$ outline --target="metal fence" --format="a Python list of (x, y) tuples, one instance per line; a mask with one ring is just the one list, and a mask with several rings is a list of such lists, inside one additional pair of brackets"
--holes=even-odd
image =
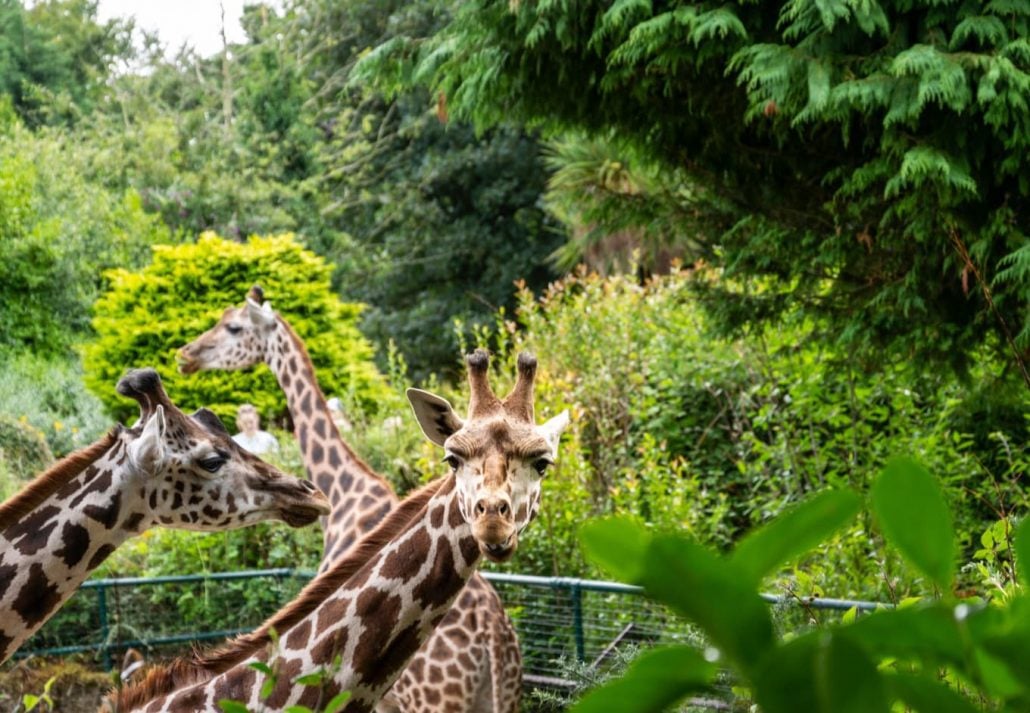
[[(220, 640), (252, 629), (291, 599), (315, 573), (290, 569), (271, 569), (222, 573), (144, 578), (97, 579), (84, 582), (79, 593), (18, 652), (16, 656), (94, 653), (106, 671), (114, 666), (114, 654), (130, 647), (146, 650), (208, 640)], [(674, 641), (698, 641), (701, 637), (679, 616), (641, 595), (641, 588), (613, 582), (484, 572), (502, 599), (519, 635), (528, 686), (567, 686), (556, 663), (561, 660), (597, 666), (622, 645), (646, 645)], [(812, 616), (852, 609), (869, 610), (882, 606), (878, 603), (836, 599), (796, 598), (762, 595), (786, 616)]]

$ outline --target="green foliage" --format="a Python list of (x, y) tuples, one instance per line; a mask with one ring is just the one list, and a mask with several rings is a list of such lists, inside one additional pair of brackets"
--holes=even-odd
[(25, 693), (22, 698), (22, 704), (26, 712), (34, 710), (39, 706), (40, 710), (55, 710), (54, 701), (49, 694), (56, 678), (52, 677), (45, 682), (42, 694)]
[(22, 0), (3, 0), (0, 4), (0, 94), (9, 97), (12, 105), (22, 119), (31, 125), (75, 119), (92, 108), (102, 94), (114, 63), (132, 55), (131, 21), (115, 19), (100, 23), (97, 16), (98, 3), (91, 0), (48, 0), (32, 3), (26, 9)]
[[(693, 298), (690, 275), (653, 279), (643, 286), (630, 278), (584, 275), (563, 280), (539, 298), (523, 292), (519, 311), (477, 341), (492, 345), (499, 357), (495, 379), (500, 390), (510, 382), (515, 352), (526, 348), (542, 356), (537, 382), (538, 413), (545, 417), (568, 407), (573, 415), (554, 474), (546, 484), (547, 505), (520, 547), (519, 568), (540, 574), (599, 576), (573, 545), (580, 522), (594, 514), (621, 513), (654, 527), (681, 529), (703, 544), (725, 549), (754, 527), (791, 508), (808, 494), (825, 488), (865, 490), (895, 452), (913, 452), (937, 471), (945, 472), (946, 502), (955, 509), (960, 558), (973, 558), (977, 539), (988, 525), (1025, 506), (1026, 498), (1017, 482), (1025, 476), (1027, 461), (1025, 408), (1017, 376), (996, 372), (988, 361), (974, 373), (974, 389), (943, 372), (927, 374), (900, 367), (872, 374), (856, 369), (849, 356), (810, 341), (811, 323), (798, 318), (733, 342), (715, 337)], [(866, 513), (827, 542), (816, 528), (813, 537), (824, 542), (817, 555), (806, 555), (771, 576), (773, 585), (797, 596), (840, 595), (898, 601), (918, 587), (919, 571), (911, 570), (873, 534), (872, 518)], [(1009, 580), (1010, 557), (1002, 553), (999, 563), (964, 568), (959, 585), (986, 592)], [(851, 506), (827, 499), (827, 516)], [(815, 543), (799, 541), (784, 550), (798, 553)], [(764, 570), (759, 559), (742, 565)]]
[[(445, 126), (425, 111), (415, 97), (397, 101), (397, 111), (366, 115), (367, 127), (357, 135), (340, 135), (334, 144), (344, 146), (355, 169), (325, 186), (341, 197), (329, 214), (354, 237), (333, 247), (331, 254), (342, 262), (337, 281), (343, 294), (369, 303), (362, 329), (380, 344), (395, 343), (418, 380), (434, 372), (452, 374), (457, 343), (452, 331), (441, 326), (459, 319), (468, 331), (491, 322), (499, 306), (514, 307), (517, 280), (537, 290), (554, 277), (546, 258), (560, 243), (560, 236), (539, 205), (545, 177), (535, 140), (517, 131), (497, 130), (478, 140), (468, 126)], [(390, 152), (385, 159), (378, 158), (387, 140)], [(398, 154), (407, 162), (397, 167)]]
[(173, 401), (185, 409), (208, 406), (231, 425), (238, 404), (251, 402), (266, 419), (282, 422), (287, 412), (285, 398), (273, 375), (265, 368), (231, 372), (201, 372), (187, 377), (175, 370), (175, 351), (212, 326), (227, 306), (240, 304), (251, 284), (261, 284), (270, 302), (289, 322), (308, 347), (323, 389), (329, 394), (350, 394), (352, 402), (373, 413), (380, 398), (387, 393), (383, 380), (371, 362), (372, 347), (355, 328), (360, 306), (341, 302), (328, 291), (329, 266), (320, 258), (301, 247), (291, 236), (253, 237), (241, 244), (206, 233), (194, 244), (155, 247), (154, 262), (138, 273), (120, 269), (107, 274), (112, 286), (95, 304), (93, 324), (98, 338), (85, 347), (86, 383), (119, 418), (129, 420), (136, 416), (137, 406), (116, 396), (112, 387), (127, 369), (150, 365), (158, 370)]
[[(25, 353), (0, 357), (0, 416), (22, 422), (44, 437), (48, 451), (61, 456), (93, 442), (113, 425), (103, 413), (102, 403), (84, 387), (82, 369), (78, 359), (42, 358)], [(23, 480), (35, 475), (40, 464), (32, 469), (16, 469), (17, 476)]]
[(53, 456), (42, 433), (27, 423), (0, 414), (0, 501), (4, 500), (16, 493), (29, 478), (45, 469), (53, 460)]
[(0, 135), (0, 300), (6, 305), (5, 318), (0, 326), (0, 346), (29, 349), (41, 355), (65, 353), (71, 341), (88, 331), (88, 309), (103, 285), (102, 273), (111, 267), (138, 267), (148, 254), (151, 243), (169, 240), (168, 231), (152, 216), (145, 214), (136, 193), (107, 191), (89, 178), (83, 164), (89, 152), (76, 145), (76, 141), (54, 129), (33, 133), (17, 125), (9, 132)]
[(911, 562), (929, 577), (935, 585), (944, 590), (950, 589), (953, 584), (955, 566), (954, 557), (954, 535), (948, 508), (932, 476), (918, 463), (902, 459), (894, 459), (888, 463), (871, 493), (872, 503), (881, 528)]
[[(1002, 605), (988, 606), (977, 600), (959, 601), (945, 588), (940, 599), (922, 601), (903, 608), (880, 610), (825, 629), (774, 639), (759, 621), (758, 579), (741, 572), (739, 554), (719, 558), (678, 535), (652, 533), (629, 520), (612, 520), (587, 524), (581, 533), (589, 554), (622, 579), (643, 585), (649, 595), (676, 608), (704, 631), (713, 647), (703, 657), (684, 648), (656, 649), (630, 668), (620, 680), (608, 684), (589, 695), (573, 710), (660, 711), (689, 692), (711, 690), (716, 668), (705, 662), (720, 657), (733, 669), (739, 690), (747, 690), (763, 711), (885, 711), (898, 701), (919, 710), (976, 711), (968, 697), (992, 710), (1023, 710), (1030, 699), (1025, 654), (1030, 638), (1026, 617), (1030, 601), (1023, 594)], [(927, 566), (926, 552), (948, 553), (951, 549), (951, 532), (922, 533), (919, 520), (895, 519), (894, 513), (917, 510), (926, 501), (934, 511), (942, 497), (940, 489), (918, 464), (907, 460), (892, 461), (876, 481), (873, 501), (891, 542), (933, 578), (938, 574), (936, 560)], [(828, 517), (825, 496), (804, 503), (798, 511), (755, 534), (746, 547), (746, 559), (783, 560), (783, 540), (813, 541), (811, 523), (821, 520), (823, 536), (845, 523), (845, 517)], [(606, 545), (619, 540), (635, 544), (616, 553), (607, 552)], [(703, 605), (721, 598), (730, 603), (726, 608)], [(726, 616), (726, 609), (744, 612), (740, 617)], [(1027, 547), (1020, 532), (1017, 550)]]
[[(387, 87), (420, 83), (446, 95), (452, 115), (485, 128), (517, 122), (560, 137), (568, 134), (615, 142), (640, 173), (655, 165), (659, 188), (622, 197), (629, 214), (642, 201), (661, 207), (664, 222), (682, 227), (658, 231), (675, 245), (684, 233), (701, 243), (699, 253), (731, 275), (757, 282), (715, 282), (702, 295), (725, 329), (778, 320), (801, 304), (807, 314), (828, 319), (829, 328), (813, 335), (842, 346), (874, 364), (912, 358), (968, 368), (983, 344), (1025, 366), (1030, 287), (1022, 268), (1028, 236), (1023, 216), (1030, 204), (1030, 164), (1021, 159), (1030, 147), (1030, 9), (1023, 3), (885, 1), (864, 3), (787, 0), (778, 3), (558, 2), (493, 0), (463, 4), (433, 37), (383, 43), (360, 63), (356, 72)], [(707, 230), (693, 235), (694, 211), (704, 216)], [(595, 227), (614, 236), (625, 221)], [(687, 194), (667, 201), (684, 184)]]

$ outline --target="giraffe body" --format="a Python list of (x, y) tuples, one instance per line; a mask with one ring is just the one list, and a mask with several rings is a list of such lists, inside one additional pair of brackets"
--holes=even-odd
[(222, 530), (270, 519), (282, 519), (296, 526), (310, 523), (329, 509), (325, 497), (308, 482), (285, 475), (235, 446), (214, 414), (203, 409), (189, 417), (170, 404), (153, 369), (128, 373), (118, 384), (120, 393), (138, 398), (143, 408), (139, 423), (132, 429), (117, 427), (93, 445), (68, 456), (0, 506), (0, 660), (5, 660), (74, 593), (80, 584), (126, 539), (154, 525), (200, 530)]
[[(309, 477), (328, 495), (333, 510), (324, 524), (324, 552), (320, 572), (344, 557), (362, 537), (376, 527), (400, 502), (386, 480), (364, 463), (341, 437), (316, 378), (310, 357), (298, 335), (268, 304), (258, 305), (264, 295), (254, 287), (243, 306), (226, 309), (217, 325), (180, 350), (181, 369), (188, 374), (203, 369), (241, 369), (264, 362), (275, 375), (286, 396), (300, 450)], [(442, 709), (431, 703), (437, 692), (447, 691), (446, 698), (460, 711), (511, 713), (518, 710), (522, 678), (521, 656), (516, 633), (494, 588), (476, 573), (470, 581), (468, 594), (460, 596), (437, 630), (401, 676), (380, 707), (382, 712), (431, 713)], [(454, 661), (430, 682), (434, 656)]]
[[(512, 395), (493, 410), (484, 398), (486, 359), (484, 353), (469, 361), (473, 391), (469, 420), (463, 423), (443, 399), (412, 389), (408, 394), (427, 437), (445, 447), (453, 473), (407, 498), (382, 526), (362, 541), (358, 551), (337, 561), (310, 583), (297, 599), (258, 630), (214, 655), (154, 673), (141, 685), (120, 693), (111, 709), (169, 713), (219, 710), (219, 700), (230, 699), (269, 711), (298, 704), (314, 708), (342, 690), (353, 695), (344, 709), (351, 713), (370, 713), (385, 702), (384, 696), (418, 649), (445, 620), (457, 598), (474, 596), (474, 588), (465, 588), (482, 556), (497, 562), (510, 558), (517, 546), (519, 532), (535, 517), (539, 503), (541, 476), (553, 459), (567, 417), (566, 413), (538, 427), (526, 418), (525, 399), (530, 398), (535, 361), (520, 358), (520, 379)], [(429, 688), (412, 696), (417, 704), (436, 711), (461, 710), (462, 701), (447, 698), (448, 689)], [(448, 666), (460, 667), (460, 660), (447, 660), (431, 649), (425, 663), (429, 681), (443, 676)], [(259, 692), (266, 675), (252, 665), (261, 663), (276, 672), (267, 699)], [(297, 678), (324, 671), (326, 683), (316, 686), (297, 683)], [(266, 646), (271, 628), (279, 632), (277, 646)]]

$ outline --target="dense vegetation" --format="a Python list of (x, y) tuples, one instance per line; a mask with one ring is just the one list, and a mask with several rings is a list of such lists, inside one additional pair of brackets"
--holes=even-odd
[[(281, 440), (280, 466), (301, 471), (280, 391), (267, 370), (179, 375), (174, 354), (257, 283), (307, 343), (325, 392), (343, 398), (353, 427), (346, 438), (402, 492), (441, 472), (439, 453), (422, 439), (402, 394), (420, 383), (464, 405), (460, 353), (480, 344), (493, 350), (498, 391), (511, 381), (516, 352), (531, 348), (540, 358), (537, 413), (573, 413), (540, 513), (513, 567), (533, 574), (619, 578), (640, 584), (695, 623), (720, 654), (720, 688), (772, 712), (789, 706), (768, 683), (785, 680), (817, 710), (882, 709), (895, 699), (916, 710), (967, 710), (956, 689), (981, 706), (1022, 705), (1025, 555), (1025, 478), (1030, 460), (1030, 243), (1025, 216), (1030, 205), (1030, 7), (1023, 1), (695, 3), (608, 0), (433, 2), (302, 0), (245, 9), (246, 41), (208, 58), (185, 49), (170, 58), (126, 21), (100, 22), (91, 0), (0, 1), (0, 496), (6, 497), (42, 467), (136, 413), (112, 388), (125, 368), (152, 364), (183, 408), (212, 407), (228, 422), (240, 401), (255, 403)], [(314, 569), (321, 555), (319, 531), (262, 526), (228, 534), (149, 533), (120, 549), (103, 567), (102, 575), (154, 575), (280, 566)], [(124, 606), (155, 609), (150, 623), (259, 618), (283, 593), (229, 584), (195, 593), (149, 594)], [(596, 701), (647, 710), (637, 680), (660, 681), (654, 711), (691, 691), (712, 691), (712, 664), (684, 649), (652, 653)], [(826, 594), (906, 604), (828, 631), (796, 618), (770, 628), (757, 588), (799, 596)], [(914, 534), (897, 502), (950, 526)], [(667, 584), (678, 568), (706, 573), (685, 599)], [(88, 633), (89, 609), (69, 606), (61, 627)], [(127, 623), (111, 635), (127, 639), (140, 634)], [(968, 628), (950, 613), (957, 604), (970, 616)], [(949, 620), (931, 647), (926, 631)]]
[[(466, 2), (443, 29), (428, 39), (406, 38), (380, 45), (360, 75), (389, 88), (421, 81), (447, 97), (451, 114), (487, 127), (516, 120), (579, 142), (581, 133), (608, 143), (613, 170), (599, 173), (594, 183), (628, 210), (641, 207), (638, 231), (650, 233), (653, 210), (675, 226), (681, 253), (728, 267), (728, 273), (752, 278), (742, 285), (712, 285), (709, 304), (731, 325), (777, 318), (799, 304), (827, 320), (826, 335), (850, 349), (877, 355), (882, 349), (962, 366), (978, 344), (992, 343), (1020, 365), (1030, 386), (1026, 358), (1030, 340), (1030, 261), (1025, 216), (1030, 200), (1028, 97), (1030, 93), (1030, 7), (1021, 2), (850, 2), (803, 0), (778, 3), (656, 2), (649, 0), (538, 2)], [(625, 160), (660, 172), (649, 183), (618, 175)]]

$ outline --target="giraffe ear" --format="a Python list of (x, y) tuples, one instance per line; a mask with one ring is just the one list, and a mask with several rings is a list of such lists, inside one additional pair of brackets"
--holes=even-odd
[(246, 301), (247, 313), (251, 320), (256, 326), (268, 328), (275, 325), (275, 315), (270, 302), (264, 302), (263, 305), (253, 300), (248, 296)]
[(551, 447), (553, 453), (557, 453), (560, 436), (569, 423), (570, 419), (568, 410), (564, 410), (559, 414), (536, 428), (545, 439)]
[(406, 394), (421, 428), (423, 432), (430, 441), (442, 447), (447, 438), (463, 426), (463, 421), (455, 412), (448, 401), (429, 392), (413, 388), (408, 388)]
[(152, 474), (162, 466), (166, 457), (166, 449), (164, 439), (166, 424), (163, 406), (158, 405), (155, 411), (146, 422), (139, 437), (129, 445), (129, 454), (131, 462), (141, 471), (148, 474)]

